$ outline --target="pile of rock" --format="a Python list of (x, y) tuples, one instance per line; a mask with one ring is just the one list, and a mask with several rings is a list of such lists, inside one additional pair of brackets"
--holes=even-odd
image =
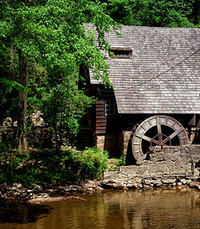
[(35, 184), (31, 186), (27, 187), (26, 187), (21, 184), (14, 183), (14, 184), (9, 185), (5, 184), (1, 184), (0, 187), (0, 199), (7, 200), (13, 200), (28, 201), (34, 199), (44, 199), (52, 197), (65, 196), (70, 196), (76, 193), (88, 194), (98, 192), (99, 192), (103, 189), (99, 186), (100, 182), (101, 181), (89, 181), (84, 183), (73, 185), (63, 185), (65, 186), (59, 185), (37, 185)]
[[(195, 185), (190, 185), (195, 183), (196, 181), (195, 186), (195, 187), (200, 190), (200, 180), (199, 176), (187, 175), (169, 175), (147, 176), (135, 176), (134, 173), (125, 173), (121, 167), (121, 171), (118, 171), (106, 172), (104, 178), (101, 183), (102, 188), (121, 189), (144, 189), (156, 187), (176, 186), (187, 185), (191, 187)], [(128, 169), (131, 169), (130, 165)]]
[[(171, 186), (190, 185), (196, 181), (200, 181), (200, 145), (187, 145), (182, 147), (174, 146), (166, 146), (162, 147), (158, 146), (154, 147), (150, 147), (150, 151), (147, 159), (143, 161), (140, 165), (122, 166), (119, 171), (112, 171), (104, 173), (104, 179), (101, 183), (103, 188), (124, 189), (130, 188), (134, 189), (135, 188), (145, 189), (146, 188)], [(198, 190), (200, 187), (199, 182), (197, 182), (195, 186)]]
[(194, 177), (186, 177), (176, 176), (172, 177), (165, 176), (161, 177), (157, 176), (159, 177), (149, 177), (143, 178), (139, 177), (135, 177), (135, 179), (128, 180), (116, 179), (105, 179), (101, 182), (101, 186), (104, 188), (115, 189), (146, 189), (156, 187), (176, 186), (185, 185), (189, 185), (190, 187), (194, 187), (200, 190), (200, 182)]

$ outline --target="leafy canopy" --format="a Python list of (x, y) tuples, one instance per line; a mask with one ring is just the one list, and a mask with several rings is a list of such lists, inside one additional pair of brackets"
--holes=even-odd
[[(72, 1), (60, 0), (36, 1), (14, 1), (6, 0), (0, 2), (0, 8), (1, 12), (0, 21), (0, 29), (1, 33), (0, 37), (4, 48), (13, 46), (16, 49), (20, 49), (32, 64), (39, 64), (46, 67), (45, 68), (48, 74), (59, 75), (72, 75), (79, 70), (80, 64), (84, 64), (88, 67), (94, 67), (97, 73), (96, 78), (102, 77), (104, 82), (109, 83), (107, 75), (108, 66), (104, 63), (104, 58), (99, 52), (99, 48), (93, 45), (94, 36), (91, 33), (85, 34), (84, 22), (90, 22), (95, 24), (100, 34), (99, 40), (101, 48), (108, 48), (108, 45), (103, 38), (104, 31), (109, 31), (110, 27), (114, 22), (111, 18), (104, 13), (105, 5), (100, 3), (86, 0), (76, 0)], [(99, 73), (103, 70), (103, 74)]]
[(121, 23), (127, 25), (151, 26), (174, 27), (191, 27), (200, 26), (200, 5), (199, 0), (187, 0), (189, 1), (181, 0), (159, 0), (161, 1), (155, 0), (102, 0), (102, 2), (106, 2), (108, 5), (108, 13), (112, 18)]
[[(28, 112), (40, 110), (46, 122), (46, 125), (52, 127), (56, 133), (57, 139), (62, 139), (61, 134), (64, 130), (70, 133), (76, 134), (78, 129), (78, 123), (87, 108), (94, 100), (86, 96), (83, 90), (79, 90), (78, 85), (80, 78), (79, 71), (81, 66), (94, 69), (94, 78), (101, 79), (106, 85), (110, 86), (109, 76), (109, 66), (105, 63), (105, 58), (100, 51), (100, 49), (108, 50), (109, 45), (104, 39), (104, 33), (109, 31), (112, 26), (116, 27), (117, 25), (110, 16), (105, 14), (105, 10), (106, 4), (103, 4), (98, 1), (86, 0), (39, 0), (35, 1), (31, 0), (5, 0), (0, 2), (0, 56), (4, 63), (0, 68), (4, 78), (11, 79), (19, 83), (20, 66), (24, 67), (24, 74), (29, 80), (29, 85)], [(93, 23), (99, 33), (98, 38), (99, 47), (94, 44), (95, 37), (92, 31), (85, 32), (85, 28), (84, 23)]]

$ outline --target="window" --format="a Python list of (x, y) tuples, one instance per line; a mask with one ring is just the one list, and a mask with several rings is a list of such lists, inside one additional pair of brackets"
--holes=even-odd
[(113, 100), (106, 100), (105, 105), (105, 115), (114, 115), (115, 113), (116, 106), (115, 105), (115, 101)]
[(115, 55), (111, 58), (124, 59), (128, 59), (132, 57), (132, 51), (131, 49), (119, 48), (111, 48), (110, 51)]

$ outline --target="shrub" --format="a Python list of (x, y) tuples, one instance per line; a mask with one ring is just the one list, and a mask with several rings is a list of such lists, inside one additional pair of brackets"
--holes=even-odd
[(25, 154), (18, 152), (13, 151), (1, 153), (0, 158), (0, 183), (15, 183), (13, 182), (21, 183), (25, 185), (29, 185), (34, 183), (38, 184), (47, 183), (74, 183), (88, 179), (100, 178), (106, 169), (108, 165), (107, 158), (108, 160), (108, 153), (103, 153), (100, 149), (94, 148), (89, 148), (83, 151), (78, 151), (70, 149), (66, 149), (60, 152), (48, 151), (33, 152)]
[(117, 159), (118, 158), (111, 158), (107, 161), (109, 161), (108, 170), (111, 171), (115, 171), (119, 170), (120, 166), (124, 166), (125, 164), (125, 160), (123, 154), (121, 157)]
[(101, 178), (102, 175), (105, 170), (107, 169), (108, 165), (108, 160), (107, 162), (108, 157), (108, 153), (106, 152), (102, 152), (100, 149), (96, 148), (87, 148), (87, 149), (83, 151), (78, 153), (76, 152), (72, 152), (70, 155), (71, 158), (74, 162), (79, 164), (79, 173), (81, 177), (81, 179), (88, 179)]

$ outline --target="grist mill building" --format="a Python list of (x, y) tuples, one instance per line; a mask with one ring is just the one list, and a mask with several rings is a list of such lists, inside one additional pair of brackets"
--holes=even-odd
[(108, 150), (112, 156), (126, 154), (130, 153), (135, 161), (142, 160), (146, 158), (150, 146), (180, 145), (200, 143), (200, 137), (199, 133), (200, 123), (200, 28), (166, 28), (144, 27), (124, 26), (118, 31), (124, 36), (120, 38), (113, 32), (106, 34), (106, 39), (110, 44), (114, 56), (107, 59), (107, 63), (111, 66), (110, 71), (110, 80), (114, 87), (112, 90), (104, 88), (100, 83), (92, 78), (92, 72), (89, 70), (89, 77), (88, 86), (90, 93), (98, 98), (95, 107), (88, 112), (88, 127), (92, 134), (86, 136), (92, 136), (93, 144), (105, 150)]

